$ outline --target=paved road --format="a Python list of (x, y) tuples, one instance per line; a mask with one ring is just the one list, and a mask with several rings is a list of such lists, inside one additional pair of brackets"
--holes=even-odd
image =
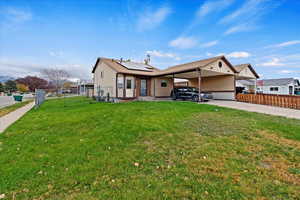
[(14, 104), (15, 102), (12, 96), (0, 96), (0, 108)]
[(271, 106), (255, 104), (246, 103), (233, 101), (225, 101), (213, 100), (208, 102), (207, 103), (207, 104), (214, 105), (242, 110), (253, 112), (268, 114), (272, 115), (281, 116), (285, 117), (290, 118), (300, 119), (300, 110), (284, 108)]

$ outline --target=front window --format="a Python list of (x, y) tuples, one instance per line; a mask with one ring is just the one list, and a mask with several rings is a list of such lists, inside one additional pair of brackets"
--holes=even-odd
[(161, 87), (167, 87), (167, 81), (166, 80), (162, 80), (161, 83)]
[(118, 88), (121, 89), (123, 88), (123, 79), (124, 81), (123, 77), (118, 77)]
[(127, 79), (126, 82), (126, 89), (132, 89), (132, 80), (131, 79)]
[(279, 88), (277, 87), (272, 87), (271, 86), (270, 91), (279, 91)]

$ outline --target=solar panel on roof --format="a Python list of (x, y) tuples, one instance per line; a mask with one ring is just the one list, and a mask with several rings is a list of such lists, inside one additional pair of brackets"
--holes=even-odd
[(129, 69), (136, 70), (150, 71), (154, 71), (148, 68), (152, 68), (150, 66), (142, 63), (128, 62), (128, 61), (126, 62), (120, 62), (118, 63)]

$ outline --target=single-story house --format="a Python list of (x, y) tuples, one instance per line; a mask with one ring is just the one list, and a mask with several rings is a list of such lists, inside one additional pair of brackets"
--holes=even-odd
[(283, 78), (279, 79), (266, 79), (257, 81), (257, 91), (258, 93), (269, 94), (288, 95), (293, 95), (296, 93), (297, 89), (300, 85), (300, 83), (298, 79), (290, 78)]
[(188, 86), (196, 87), (199, 88), (199, 92), (212, 92), (214, 99), (219, 99), (234, 100), (236, 91), (235, 88), (236, 80), (241, 79), (249, 79), (258, 78), (258, 76), (252, 67), (249, 65), (239, 72), (224, 56), (210, 58), (173, 66), (163, 70), (154, 67), (149, 64), (149, 60), (145, 60), (145, 63), (139, 63), (121, 59), (98, 58), (93, 68), (94, 94), (96, 96), (104, 96), (108, 95), (113, 98), (124, 99), (133, 99), (147, 97), (153, 98), (166, 97), (170, 97), (171, 91), (175, 86), (174, 79), (188, 79)]

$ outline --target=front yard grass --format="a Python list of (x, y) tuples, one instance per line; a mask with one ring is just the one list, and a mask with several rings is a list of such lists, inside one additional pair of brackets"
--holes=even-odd
[(6, 199), (150, 199), (300, 199), (300, 121), (206, 105), (201, 105), (190, 102), (134, 102), (114, 104), (104, 103), (96, 103), (86, 98), (76, 97), (64, 99), (48, 100), (39, 109), (30, 111), (0, 136), (0, 194), (5, 194)]

